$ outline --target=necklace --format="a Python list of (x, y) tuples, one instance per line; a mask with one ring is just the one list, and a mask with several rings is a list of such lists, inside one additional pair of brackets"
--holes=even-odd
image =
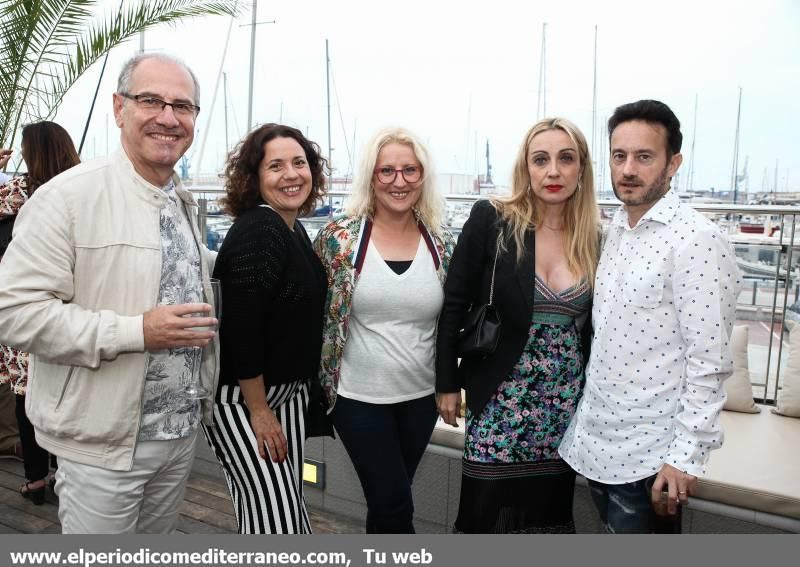
[(550, 226), (543, 222), (542, 221), (541, 226), (550, 229), (548, 230), (557, 231), (555, 232), (563, 231), (563, 227), (559, 228), (555, 228)]

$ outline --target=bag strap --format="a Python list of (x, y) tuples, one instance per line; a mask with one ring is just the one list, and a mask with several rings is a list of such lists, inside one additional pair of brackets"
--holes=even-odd
[(493, 297), (495, 277), (496, 266), (501, 244), (501, 238), (502, 232), (498, 234), (496, 249), (496, 252), (493, 265), (492, 275), (490, 287), (490, 291), (488, 305), (493, 305)]

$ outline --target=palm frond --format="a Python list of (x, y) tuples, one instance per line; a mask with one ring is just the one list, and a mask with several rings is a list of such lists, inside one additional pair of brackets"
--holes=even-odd
[(72, 84), (95, 62), (110, 49), (148, 28), (161, 23), (173, 23), (186, 18), (208, 15), (235, 15), (239, 3), (234, 1), (163, 0), (131, 7), (121, 12), (117, 17), (111, 18), (99, 25), (91, 28), (78, 39), (74, 56), (70, 59), (62, 77), (52, 83), (52, 91), (57, 97), (49, 102), (52, 108), (57, 108), (62, 101), (65, 88)]
[[(208, 15), (236, 15), (240, 4), (239, 0), (145, 0), (121, 7), (118, 13), (95, 22), (93, 14), (97, 6), (97, 0), (4, 0), (0, 5), (0, 46), (4, 55), (0, 60), (0, 75), (3, 79), (0, 89), (0, 144), (4, 147), (11, 146), (21, 119), (38, 119), (52, 116), (61, 104), (66, 93), (97, 60), (119, 44), (156, 24), (168, 22), (173, 23), (184, 18)], [(45, 108), (45, 116), (38, 116), (37, 107)]]
[(80, 30), (80, 23), (91, 17), (91, 9), (97, 2), (93, 0), (25, 0), (8, 2), (7, 14), (3, 14), (4, 32), (8, 32), (8, 37), (4, 33), (3, 43), (11, 47), (12, 41), (18, 48), (9, 61), (14, 67), (9, 77), (14, 89), (13, 100), (6, 100), (7, 105), (19, 108), (16, 118), (4, 125), (5, 135), (10, 127), (12, 136), (18, 126), (21, 115), (30, 105), (29, 93), (35, 77), (41, 65), (54, 64), (63, 59), (60, 52)]

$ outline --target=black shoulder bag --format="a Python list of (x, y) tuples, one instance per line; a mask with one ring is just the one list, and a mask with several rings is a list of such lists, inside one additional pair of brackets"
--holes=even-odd
[(493, 303), (494, 284), (496, 267), (501, 245), (501, 235), (498, 235), (496, 250), (492, 272), (488, 303), (480, 305), (473, 304), (464, 317), (463, 328), (458, 331), (457, 338), (457, 354), (461, 357), (483, 356), (495, 352), (501, 333), (501, 319)]
[(336, 438), (334, 431), (332, 419), (328, 412), (328, 404), (326, 396), (318, 378), (315, 376), (310, 380), (309, 389), (309, 403), (305, 415), (305, 439), (328, 436), (334, 439)]

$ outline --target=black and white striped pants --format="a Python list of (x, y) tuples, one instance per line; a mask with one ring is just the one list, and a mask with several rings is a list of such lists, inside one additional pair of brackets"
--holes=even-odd
[(312, 533), (302, 491), (302, 471), (305, 434), (305, 409), (308, 404), (308, 384), (299, 380), (292, 383), (269, 387), (266, 395), (268, 404), (280, 422), (288, 444), (288, 455), (282, 463), (275, 463), (268, 456), (266, 460), (260, 457), (242, 393), (238, 386), (223, 386), (214, 407), (215, 427), (203, 427), (207, 439), (222, 466), (236, 514), (239, 534), (297, 534)]

